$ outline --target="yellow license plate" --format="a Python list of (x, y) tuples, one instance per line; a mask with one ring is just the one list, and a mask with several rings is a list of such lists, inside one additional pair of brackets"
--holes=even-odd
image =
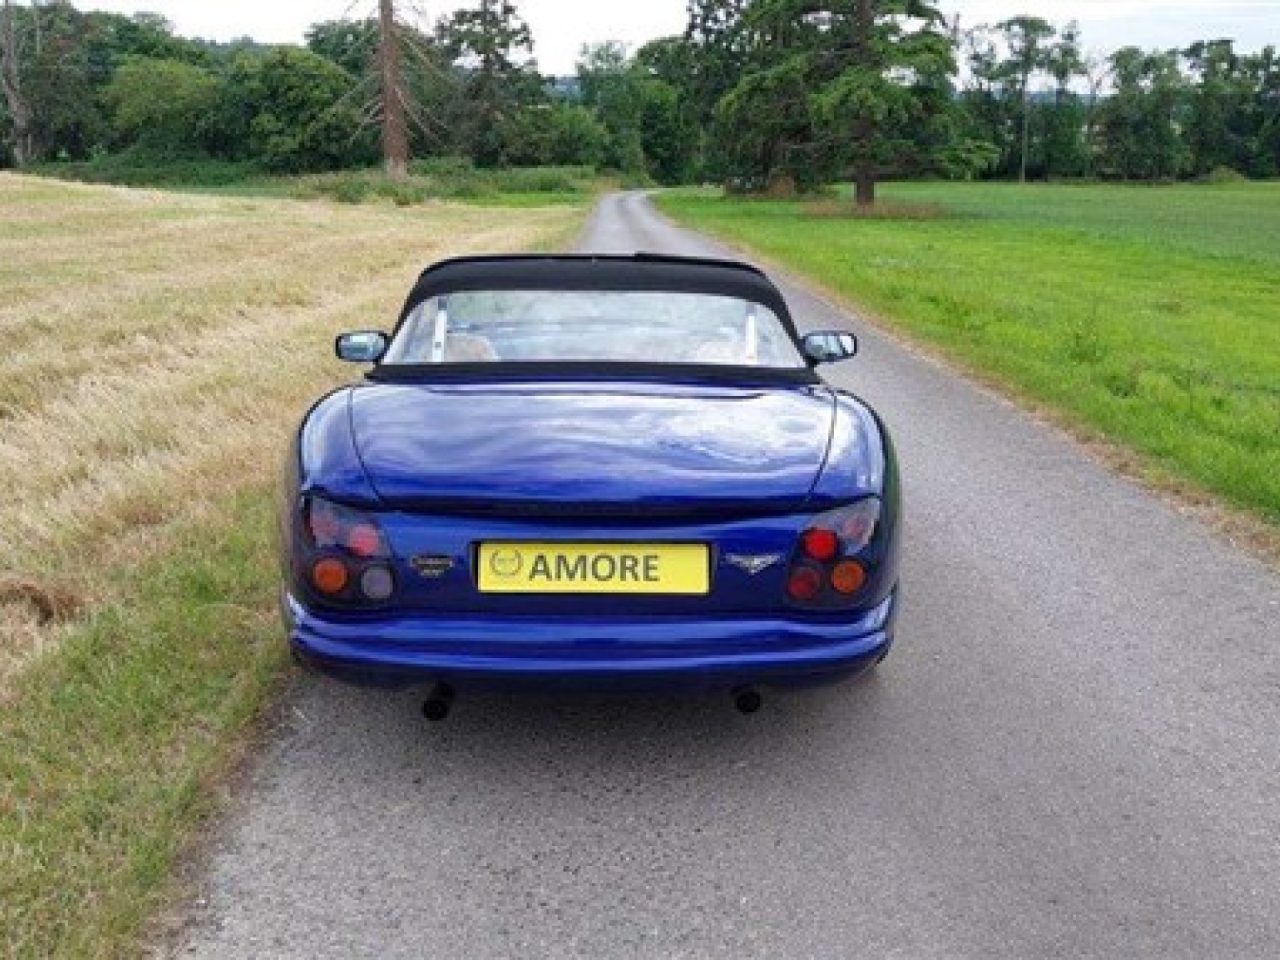
[(478, 590), (489, 593), (554, 594), (640, 594), (695, 595), (709, 593), (709, 553), (706, 544), (572, 543), (487, 542), (478, 546)]

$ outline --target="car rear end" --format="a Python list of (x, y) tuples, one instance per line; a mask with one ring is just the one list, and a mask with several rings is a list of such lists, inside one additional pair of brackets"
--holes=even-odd
[(839, 332), (798, 335), (780, 293), (761, 273), (743, 265), (669, 258), (539, 257), (455, 261), (425, 271), (391, 337), (373, 330), (340, 336), (337, 351), (346, 360), (375, 363), (365, 383), (327, 397), (303, 420), (283, 507), (287, 586), (283, 604), (296, 657), (344, 679), (387, 684), (512, 685), (689, 689), (772, 683), (801, 684), (857, 672), (881, 658), (890, 646), (896, 605), (898, 485), (891, 444), (871, 409), (825, 384), (812, 368), (856, 352), (853, 336)]
[(286, 607), (293, 647), (299, 659), (347, 680), (395, 686), (434, 682), (463, 686), (568, 686), (640, 689), (705, 689), (751, 684), (803, 684), (859, 672), (888, 651), (896, 608), (896, 498), (866, 496), (817, 513), (708, 517), (601, 515), (555, 507), (502, 516), (352, 509), (313, 496), (299, 500)]

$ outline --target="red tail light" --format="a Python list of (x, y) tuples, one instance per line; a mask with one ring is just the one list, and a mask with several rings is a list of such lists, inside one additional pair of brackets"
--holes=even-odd
[(321, 550), (336, 549), (363, 559), (388, 558), (390, 554), (384, 535), (374, 519), (357, 510), (317, 498), (307, 498), (302, 507), (306, 533), (314, 547)]
[(822, 592), (824, 584), (823, 573), (819, 568), (809, 565), (800, 565), (793, 568), (789, 574), (787, 584), (787, 592), (793, 599), (801, 601), (809, 601), (814, 599)]
[(796, 603), (806, 606), (835, 608), (848, 607), (856, 602), (869, 578), (868, 557), (863, 554), (872, 542), (880, 521), (882, 506), (877, 498), (868, 498), (845, 507), (820, 515), (801, 533), (788, 575), (786, 588), (788, 596)]
[(812, 527), (804, 532), (801, 536), (802, 549), (808, 557), (820, 561), (829, 561), (836, 557), (840, 548), (840, 541), (836, 532), (830, 529), (822, 527)]
[(361, 558), (369, 558), (381, 556), (385, 553), (383, 538), (379, 529), (371, 523), (359, 523), (348, 530), (345, 537), (345, 544), (352, 553)]
[(387, 539), (375, 516), (316, 497), (307, 497), (300, 504), (300, 521), (295, 546), (299, 569), (305, 571), (303, 586), (312, 594), (331, 604), (356, 607), (382, 604), (391, 599), (395, 591), (395, 578), (390, 562), (392, 556)]

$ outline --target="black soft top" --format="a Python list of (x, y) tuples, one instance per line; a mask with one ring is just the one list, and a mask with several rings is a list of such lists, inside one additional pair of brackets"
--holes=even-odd
[(423, 271), (408, 298), (400, 317), (401, 323), (419, 304), (436, 297), (459, 292), (486, 290), (588, 290), (698, 293), (738, 298), (764, 305), (779, 317), (794, 340), (796, 336), (794, 323), (780, 291), (760, 270), (742, 262), (640, 253), (633, 255), (549, 255), (539, 254), (467, 257), (440, 261)]

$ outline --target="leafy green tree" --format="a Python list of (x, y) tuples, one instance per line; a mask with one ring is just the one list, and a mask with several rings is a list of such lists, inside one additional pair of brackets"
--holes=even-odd
[[(544, 164), (600, 167), (604, 162), (610, 134), (597, 119), (593, 112), (580, 104), (559, 102), (548, 105), (545, 112), (545, 146), (537, 162)], [(527, 111), (532, 117), (536, 111)]]
[(89, 48), (85, 43), (87, 27), (86, 17), (68, 3), (54, 3), (30, 9), (34, 23), (38, 23), (38, 35), (25, 66), (24, 86), (32, 107), (32, 132), (39, 156), (75, 159), (86, 158), (105, 135), (105, 118), (97, 100)]
[(1274, 178), (1280, 175), (1280, 56), (1274, 46), (1267, 45), (1258, 54), (1243, 57), (1241, 70), (1250, 93), (1250, 103), (1246, 110), (1245, 122), (1250, 134), (1243, 148), (1246, 160), (1243, 172), (1255, 177)]
[(707, 179), (723, 180), (730, 178), (730, 168), (726, 165), (725, 148), (735, 146), (732, 141), (715, 134), (721, 102), (741, 81), (747, 66), (749, 49), (742, 19), (750, 0), (687, 0), (688, 20), (683, 40), (688, 59), (687, 68), (677, 85), (686, 101), (685, 105), (695, 129), (701, 132), (697, 161), (700, 174)]
[(848, 154), (852, 165), (857, 205), (864, 206), (874, 204), (876, 180), (890, 173), (957, 173), (981, 152), (979, 145), (956, 141), (959, 129), (952, 114), (954, 99), (951, 78), (956, 71), (953, 40), (938, 8), (918, 0), (857, 0), (851, 19), (846, 11), (849, 3), (832, 4), (833, 20), (843, 15), (851, 20), (851, 59), (819, 95), (822, 112), (829, 124), (849, 117), (853, 137)]
[(1016, 118), (1008, 92), (1008, 76), (1004, 67), (998, 31), (984, 25), (965, 31), (960, 39), (967, 69), (964, 87), (959, 96), (961, 107), (961, 124), (966, 136), (989, 145), (995, 157), (988, 168), (982, 171), (1002, 175), (1012, 168), (1017, 153)]
[(244, 53), (235, 59), (223, 89), (222, 102), (214, 125), (221, 135), (218, 151), (235, 159), (254, 159), (275, 172), (292, 173), (334, 169), (368, 163), (377, 155), (373, 134), (364, 123), (351, 95), (357, 83), (349, 73), (326, 59), (301, 48), (279, 47), (262, 57)]
[(0, 93), (10, 115), (11, 145), (17, 165), (49, 157), (83, 158), (102, 135), (103, 116), (96, 102), (85, 39), (86, 17), (64, 1), (20, 8), (6, 1), (0, 9)]
[(1190, 172), (1196, 176), (1204, 176), (1219, 168), (1228, 168), (1241, 172), (1256, 172), (1256, 151), (1265, 130), (1258, 96), (1266, 81), (1249, 69), (1260, 59), (1238, 56), (1230, 39), (1194, 43), (1182, 54), (1189, 68), (1189, 111), (1185, 132), (1190, 155)]
[(139, 13), (128, 15), (91, 11), (83, 14), (83, 38), (89, 52), (94, 83), (105, 83), (116, 68), (130, 59), (140, 57), (156, 60), (175, 61), (202, 67), (212, 67), (218, 59), (207, 45), (175, 35), (173, 24), (163, 17), (152, 13)]
[(468, 152), (481, 167), (491, 167), (503, 165), (513, 151), (519, 149), (518, 131), (521, 125), (520, 111), (546, 101), (543, 87), (532, 62), (532, 33), (510, 0), (479, 0), (477, 7), (457, 10), (442, 22), (437, 32), (439, 41), (452, 60), (463, 68), (466, 74), (463, 93), (467, 108), (463, 129)]
[(701, 168), (703, 143), (697, 110), (693, 97), (693, 49), (682, 36), (657, 38), (642, 46), (634, 55), (632, 69), (644, 79), (644, 105), (642, 123), (642, 143), (649, 175), (662, 184), (688, 183), (696, 178)]
[(118, 141), (105, 105), (104, 92), (117, 69), (132, 58), (143, 57), (195, 65), (212, 65), (217, 58), (199, 44), (176, 36), (165, 19), (148, 13), (131, 16), (98, 12), (81, 12), (67, 2), (48, 2), (20, 7), (7, 0), (0, 10), (0, 76), (4, 94), (20, 93), (21, 136), (10, 121), (10, 140), (21, 140), (21, 159), (60, 158), (80, 159), (104, 144)]
[(116, 70), (103, 95), (112, 117), (112, 135), (116, 146), (136, 144), (160, 148), (205, 148), (210, 132), (206, 125), (217, 110), (222, 92), (218, 78), (208, 70), (181, 61), (136, 57), (126, 62)]
[(951, 77), (956, 69), (953, 42), (938, 9), (916, 0), (755, 0), (745, 11), (741, 30), (747, 44), (748, 63), (740, 82), (720, 101), (716, 136), (730, 159), (731, 174), (744, 187), (780, 190), (824, 182), (843, 170), (851, 171), (858, 205), (874, 204), (876, 181), (886, 175), (952, 172), (975, 161), (974, 145), (966, 140), (956, 112)]
[(1019, 104), (1020, 145), (1019, 150), (1019, 180), (1024, 183), (1027, 178), (1028, 155), (1030, 149), (1031, 101), (1030, 86), (1032, 78), (1048, 66), (1049, 42), (1055, 33), (1054, 27), (1041, 17), (1021, 16), (1004, 21), (996, 26), (1004, 33), (1010, 54), (1005, 66), (1006, 73), (1013, 81)]
[(682, 97), (692, 97), (693, 89), (694, 61), (698, 51), (682, 36), (668, 36), (651, 40), (636, 51), (632, 59), (636, 68), (680, 91)]
[(379, 33), (379, 23), (377, 19), (367, 18), (360, 20), (345, 20), (325, 21), (314, 24), (306, 32), (305, 43), (308, 50), (336, 64), (355, 77), (362, 77), (371, 74), (376, 63)]
[(809, 56), (798, 53), (747, 71), (738, 84), (720, 100), (713, 129), (715, 144), (714, 154), (730, 188), (740, 192), (765, 192), (784, 195), (813, 188), (837, 175), (832, 151), (820, 148), (813, 97), (814, 85)]
[(645, 159), (641, 132), (644, 110), (643, 74), (634, 71), (625, 46), (614, 41), (586, 45), (582, 48), (577, 66), (581, 103), (593, 111), (608, 134), (604, 162), (607, 168), (628, 172), (639, 172), (645, 168)]
[(1047, 112), (1042, 149), (1042, 164), (1046, 176), (1083, 176), (1088, 170), (1089, 162), (1083, 134), (1086, 124), (1086, 111), (1072, 85), (1085, 74), (1085, 61), (1080, 45), (1079, 25), (1071, 23), (1061, 30), (1045, 51), (1044, 70), (1053, 80), (1053, 105)]
[(643, 96), (641, 126), (641, 142), (647, 174), (659, 183), (673, 185), (690, 182), (695, 173), (698, 142), (697, 130), (684, 106), (681, 94), (678, 88), (656, 77), (644, 77), (641, 87)]
[(699, 120), (704, 125), (711, 121), (722, 98), (737, 85), (748, 58), (748, 44), (743, 22), (750, 0), (687, 0), (688, 17), (684, 41), (690, 53), (689, 88)]
[(9, 0), (5, 0), (0, 9), (0, 94), (5, 110), (0, 119), (0, 133), (4, 134), (4, 142), (11, 152), (16, 166), (22, 168), (33, 158), (35, 151), (30, 103), (24, 88), (24, 31), (20, 27), (18, 12)]
[[(671, 83), (657, 75), (656, 70), (636, 57), (630, 57), (625, 47), (616, 41), (583, 46), (578, 64), (579, 89), (582, 104), (593, 112), (607, 133), (603, 163), (605, 167), (631, 173), (644, 172), (659, 182), (670, 184), (684, 182), (692, 174), (698, 143), (697, 133), (679, 90)], [(649, 45), (647, 55), (655, 55), (662, 47)]]
[(1191, 153), (1180, 133), (1180, 119), (1184, 112), (1186, 82), (1179, 68), (1178, 55), (1172, 51), (1149, 53), (1135, 47), (1125, 47), (1112, 54), (1115, 90), (1103, 108), (1101, 117), (1102, 171), (1105, 175), (1127, 180), (1137, 179), (1155, 181), (1176, 178), (1186, 170)]

